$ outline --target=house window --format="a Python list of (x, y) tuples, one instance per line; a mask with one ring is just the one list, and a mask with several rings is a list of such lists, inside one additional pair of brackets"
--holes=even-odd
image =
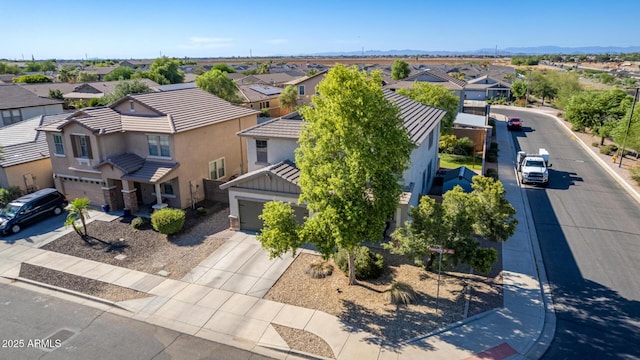
[(267, 108), (268, 109), (270, 104), (269, 103), (268, 101), (264, 102), (260, 102), (259, 107), (260, 105), (260, 109), (263, 109)]
[(175, 195), (173, 187), (172, 181), (168, 181), (160, 184), (161, 194), (164, 195)]
[(54, 134), (53, 137), (55, 148), (55, 154), (58, 155), (64, 155), (64, 151), (63, 140), (62, 135), (58, 134)]
[(260, 163), (268, 163), (268, 157), (267, 140), (256, 140), (256, 150), (257, 162)]
[(220, 159), (216, 160), (209, 163), (209, 167), (210, 177), (211, 180), (217, 180), (223, 178), (225, 175), (225, 164), (224, 157)]
[(169, 140), (169, 136), (153, 135), (147, 135), (148, 147), (150, 156), (165, 157), (171, 157), (170, 153)]
[(79, 158), (85, 158), (92, 159), (92, 154), (91, 143), (89, 137), (85, 135), (71, 135), (73, 150), (74, 157)]
[(433, 145), (434, 139), (434, 131), (436, 130), (432, 130), (429, 134), (429, 143), (428, 148), (431, 149)]
[(133, 100), (129, 100), (130, 110), (131, 113), (134, 113), (135, 111), (134, 101)]
[(10, 109), (8, 110), (3, 110), (2, 113), (2, 118), (4, 126), (8, 125), (22, 121), (22, 119), (21, 114), (19, 109)]
[(299, 96), (304, 96), (305, 94), (305, 87), (304, 85), (300, 85), (298, 86)]

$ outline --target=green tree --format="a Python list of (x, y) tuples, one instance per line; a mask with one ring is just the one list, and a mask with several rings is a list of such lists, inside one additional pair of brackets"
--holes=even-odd
[(225, 63), (216, 63), (212, 68), (212, 70), (215, 69), (219, 70), (223, 72), (230, 73), (236, 73), (236, 70), (232, 67), (228, 65)]
[(542, 105), (544, 106), (545, 99), (553, 99), (557, 94), (558, 89), (552, 84), (546, 76), (540, 72), (532, 72), (529, 84), (529, 88), (532, 94), (542, 99)]
[(126, 80), (130, 79), (133, 74), (133, 70), (129, 67), (125, 66), (120, 66), (112, 71), (104, 77), (104, 81), (109, 81)]
[[(259, 237), (264, 246), (270, 246), (272, 257), (294, 249), (301, 243), (311, 243), (326, 257), (331, 256), (336, 248), (346, 250), (349, 255), (349, 285), (356, 282), (354, 265), (355, 253), (363, 241), (378, 241), (389, 217), (396, 210), (402, 188), (398, 181), (407, 165), (414, 145), (410, 140), (401, 118), (398, 108), (385, 98), (380, 85), (382, 78), (380, 72), (369, 74), (358, 71), (357, 67), (335, 65), (318, 85), (318, 94), (312, 97), (313, 106), (304, 107), (301, 112), (306, 122), (301, 134), (299, 147), (296, 151), (296, 162), (301, 172), (299, 183), (301, 189), (300, 202), (305, 203), (312, 214), (298, 231), (280, 231), (293, 237), (276, 247), (268, 245), (276, 240), (270, 232)], [(268, 210), (262, 217), (269, 223), (270, 214)]]
[[(77, 198), (69, 203), (66, 209), (68, 213), (65, 223), (66, 226), (72, 226), (75, 231), (82, 239), (86, 239), (88, 235), (86, 224), (86, 220), (90, 206), (90, 202), (88, 198), (84, 197), (85, 198)], [(82, 225), (82, 230), (74, 223), (79, 219)]]
[(57, 76), (59, 81), (62, 82), (74, 82), (78, 69), (73, 66), (69, 65), (65, 65), (58, 71), (58, 75)]
[(212, 69), (204, 74), (196, 77), (196, 85), (200, 88), (229, 102), (235, 103), (239, 103), (242, 101), (238, 94), (238, 90), (236, 84), (228, 77), (226, 72), (223, 72), (217, 69)]
[(622, 121), (617, 122), (615, 128), (611, 131), (611, 135), (614, 140), (621, 148), (624, 144), (625, 148), (636, 150), (635, 151), (640, 153), (640, 106), (637, 102), (631, 119), (631, 123), (629, 125), (630, 107), (627, 111)]
[(32, 60), (32, 61), (26, 63), (24, 69), (25, 72), (38, 72), (42, 71), (41, 65), (38, 63)]
[(48, 98), (63, 100), (64, 98), (63, 94), (62, 94), (61, 90), (57, 89), (50, 89), (49, 92)]
[(56, 70), (57, 69), (57, 65), (55, 60), (44, 60), (46, 61), (42, 61), (40, 64), (41, 71), (47, 72), (47, 71), (51, 72)]
[(0, 62), (0, 74), (18, 74), (22, 71), (21, 70), (17, 65), (8, 63)]
[(399, 80), (404, 79), (408, 77), (411, 71), (409, 64), (402, 60), (398, 59), (397, 59), (393, 61), (392, 70), (392, 79), (397, 80)]
[(143, 73), (143, 76), (148, 78), (160, 84), (169, 84), (182, 83), (184, 79), (184, 73), (179, 68), (179, 61), (165, 56), (155, 59), (151, 64), (149, 72)]
[(281, 93), (278, 98), (281, 106), (291, 111), (297, 106), (298, 96), (297, 91), (295, 87), (291, 85), (287, 85)]
[(557, 93), (555, 97), (554, 106), (564, 110), (572, 96), (583, 91), (580, 83), (578, 74), (556, 71), (551, 71), (545, 75), (553, 86), (558, 89)]
[(616, 125), (624, 116), (630, 107), (631, 99), (623, 90), (617, 89), (613, 89), (605, 92), (590, 91), (581, 93), (571, 98), (565, 112), (565, 117), (572, 125), (575, 130), (579, 131), (583, 131), (587, 128), (591, 129), (592, 134), (601, 136), (601, 140), (600, 144), (604, 145), (604, 139), (609, 136), (611, 132)]
[(452, 127), (458, 112), (460, 100), (452, 91), (442, 86), (423, 82), (416, 82), (408, 89), (398, 89), (397, 93), (408, 97), (420, 103), (442, 109), (447, 112), (442, 121), (441, 133), (448, 133)]
[(526, 97), (527, 89), (527, 85), (525, 81), (521, 79), (519, 79), (514, 81), (511, 88), (513, 97), (516, 99), (522, 99)]
[(454, 264), (461, 262), (468, 264), (480, 272), (487, 272), (497, 259), (497, 252), (493, 249), (481, 248), (474, 235), (482, 235), (493, 241), (504, 241), (514, 234), (518, 222), (513, 217), (515, 210), (504, 198), (504, 189), (501, 183), (491, 178), (476, 176), (473, 180), (474, 192), (466, 193), (458, 186), (443, 195), (442, 203), (437, 203), (432, 197), (422, 197), (418, 206), (410, 210), (412, 221), (397, 229), (392, 235), (393, 241), (383, 245), (393, 253), (403, 255), (413, 259), (418, 264), (429, 270), (438, 255), (428, 248), (443, 248), (455, 250), (453, 254), (443, 254), (443, 259)]
[(47, 76), (40, 74), (37, 74), (33, 75), (24, 75), (19, 77), (12, 80), (13, 83), (48, 83), (52, 82), (52, 79)]
[(93, 82), (98, 81), (99, 77), (98, 75), (99, 74), (82, 71), (78, 72), (78, 73), (76, 77), (76, 82)]

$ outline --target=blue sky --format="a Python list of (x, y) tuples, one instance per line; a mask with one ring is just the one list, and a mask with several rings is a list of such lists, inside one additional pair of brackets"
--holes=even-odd
[(611, 0), (607, 2), (594, 0), (521, 1), (517, 0), (476, 1), (351, 1), (347, 0), (291, 1), (287, 0), (201, 1), (128, 1), (0, 0), (2, 42), (0, 42), (0, 58), (20, 60), (33, 57), (37, 59), (130, 58), (154, 58), (164, 55), (172, 57), (205, 57), (298, 55), (324, 52), (409, 49), (431, 51), (467, 51), (484, 49), (554, 45), (565, 47), (598, 46), (640, 46), (638, 18), (640, 11), (640, 0)]

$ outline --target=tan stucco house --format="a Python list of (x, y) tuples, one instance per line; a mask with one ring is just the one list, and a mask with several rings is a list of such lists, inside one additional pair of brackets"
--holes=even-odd
[(111, 209), (129, 209), (134, 213), (143, 205), (159, 208), (165, 207), (186, 208), (204, 199), (204, 180), (226, 181), (247, 171), (246, 141), (237, 137), (236, 133), (257, 124), (258, 111), (231, 104), (198, 88), (129, 95), (107, 107), (89, 108), (77, 111), (61, 120), (38, 128), (47, 133), (47, 141), (51, 157), (55, 187), (69, 198), (88, 197), (94, 206), (109, 205)]

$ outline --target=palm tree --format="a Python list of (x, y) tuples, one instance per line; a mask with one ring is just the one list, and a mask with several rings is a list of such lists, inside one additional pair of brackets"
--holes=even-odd
[[(77, 198), (69, 203), (66, 209), (68, 211), (68, 215), (64, 225), (68, 226), (72, 226), (78, 235), (84, 240), (88, 236), (87, 231), (86, 222), (86, 218), (88, 215), (88, 211), (90, 208), (90, 202), (88, 198), (84, 197), (85, 198)], [(80, 219), (83, 227), (84, 233), (75, 225), (75, 221)]]

